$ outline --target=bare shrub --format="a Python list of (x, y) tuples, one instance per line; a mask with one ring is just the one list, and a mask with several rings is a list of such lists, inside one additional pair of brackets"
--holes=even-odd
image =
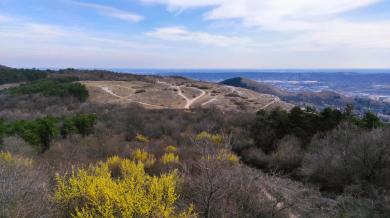
[(261, 149), (252, 147), (241, 152), (241, 155), (244, 162), (248, 164), (256, 167), (260, 169), (268, 169), (271, 160), (270, 156), (264, 153)]
[(17, 154), (30, 157), (36, 154), (36, 151), (34, 151), (33, 147), (27, 144), (26, 143), (24, 140), (19, 137), (7, 137), (3, 139), (5, 140), (4, 141), (3, 145), (2, 150), (15, 154)]
[(3, 95), (0, 94), (0, 102), (3, 102), (0, 106), (0, 116), (8, 120), (27, 119), (33, 119), (42, 117), (50, 115), (51, 116), (63, 116), (68, 115), (77, 110), (84, 103), (80, 103), (77, 99), (71, 97), (69, 98), (64, 98), (53, 96), (43, 96), (38, 94), (30, 95), (15, 96)]
[(343, 195), (338, 198), (339, 204), (339, 208), (338, 215), (339, 217), (354, 218), (367, 218), (376, 217), (381, 218), (390, 217), (390, 198), (383, 195), (380, 195), (373, 199), (365, 198), (360, 198), (349, 195)]
[(0, 158), (0, 217), (53, 217), (58, 216), (57, 211), (50, 201), (50, 195), (51, 195), (48, 175), (46, 168), (42, 165), (36, 165), (32, 160), (15, 156), (10, 156), (10, 158)]
[(300, 167), (303, 156), (303, 151), (301, 150), (301, 146), (302, 142), (296, 137), (292, 136), (286, 136), (278, 143), (277, 150), (271, 154), (271, 168), (272, 168), (279, 171), (280, 170), (284, 172), (290, 172)]
[(186, 175), (183, 193), (185, 200), (194, 203), (196, 209), (200, 216), (205, 217), (271, 217), (272, 201), (267, 199), (258, 188), (255, 183), (257, 179), (255, 175), (243, 173), (242, 168), (232, 168), (220, 162), (216, 161), (203, 160), (198, 162), (194, 167), (193, 171), (190, 175)]
[(302, 169), (303, 174), (307, 176), (310, 181), (318, 183), (323, 190), (342, 192), (345, 188), (354, 189), (360, 194), (369, 194), (371, 186), (383, 190), (390, 190), (390, 185), (388, 181), (390, 180), (390, 148), (389, 144), (390, 138), (390, 129), (378, 129), (370, 131), (361, 130), (349, 125), (344, 124), (328, 134), (325, 138), (315, 138), (311, 144), (310, 152), (305, 156)]

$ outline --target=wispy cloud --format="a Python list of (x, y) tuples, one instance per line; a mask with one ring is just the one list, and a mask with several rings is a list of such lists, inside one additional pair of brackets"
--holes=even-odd
[(179, 11), (186, 9), (205, 7), (206, 12), (203, 19), (210, 20), (238, 20), (247, 28), (259, 27), (263, 31), (267, 31), (277, 35), (278, 32), (290, 34), (291, 38), (285, 39), (285, 42), (279, 41), (279, 44), (286, 45), (285, 49), (289, 48), (316, 49), (353, 48), (359, 48), (388, 49), (390, 45), (389, 40), (390, 36), (389, 20), (353, 21), (347, 20), (341, 16), (343, 13), (373, 5), (381, 2), (384, 0), (299, 0), (295, 1), (277, 0), (191, 0), (184, 1), (169, 0), (140, 0), (144, 2), (159, 4), (165, 4), (170, 11)]
[(106, 16), (129, 22), (138, 22), (145, 18), (142, 16), (136, 13), (126, 11), (112, 7), (104, 5), (75, 1), (70, 1), (74, 4), (84, 7), (96, 10), (99, 14)]
[(3, 23), (8, 22), (13, 20), (13, 18), (8, 16), (2, 15), (0, 13), (0, 23)]
[(55, 25), (50, 25), (42, 23), (28, 23), (23, 20), (19, 20), (8, 24), (0, 25), (0, 36), (2, 43), (0, 43), (0, 60), (11, 65), (15, 60), (24, 66), (33, 63), (38, 64), (38, 66), (84, 66), (98, 67), (107, 66), (123, 66), (131, 62), (141, 63), (156, 52), (165, 49), (164, 45), (150, 43), (146, 41), (119, 35), (112, 34)]
[(147, 35), (153, 37), (164, 40), (173, 41), (195, 42), (196, 43), (221, 47), (245, 45), (252, 43), (252, 40), (246, 37), (233, 37), (213, 34), (202, 32), (196, 32), (190, 31), (185, 28), (181, 27), (163, 27), (156, 29), (152, 32), (147, 33)]

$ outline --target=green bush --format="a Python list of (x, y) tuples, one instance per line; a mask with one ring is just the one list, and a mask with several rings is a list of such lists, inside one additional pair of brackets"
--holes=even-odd
[(42, 153), (49, 149), (51, 143), (53, 139), (58, 133), (58, 128), (57, 126), (58, 120), (54, 118), (50, 117), (41, 118), (31, 121), (17, 121), (11, 124), (11, 130), (13, 134), (18, 135), (25, 141), (33, 146), (40, 153)]
[(295, 107), (289, 112), (277, 108), (271, 111), (259, 111), (256, 115), (256, 119), (251, 128), (251, 135), (254, 140), (256, 146), (262, 149), (265, 153), (269, 154), (277, 149), (277, 142), (284, 137), (288, 135), (292, 135), (297, 137), (302, 141), (303, 149), (310, 143), (310, 141), (315, 134), (327, 132), (335, 128), (344, 121), (347, 121), (355, 124), (360, 127), (370, 129), (376, 128), (384, 125), (377, 116), (369, 112), (364, 115), (364, 117), (360, 118), (352, 115), (348, 106), (345, 112), (336, 109), (326, 108), (321, 112), (317, 113), (315, 109), (311, 108), (307, 108), (304, 110), (298, 107)]
[(0, 146), (1, 144), (1, 140), (4, 136), (11, 135), (15, 135), (20, 136), (23, 140), (31, 145), (35, 148), (37, 152), (42, 153), (49, 149), (52, 142), (59, 133), (65, 138), (69, 135), (74, 134), (79, 134), (83, 136), (87, 135), (91, 132), (94, 125), (96, 121), (96, 116), (94, 115), (79, 114), (72, 117), (64, 118), (63, 119), (50, 117), (41, 118), (29, 121), (25, 120), (20, 120), (12, 122), (5, 122), (0, 120)]
[(8, 92), (13, 95), (17, 95), (34, 94), (40, 93), (46, 96), (54, 96), (67, 97), (71, 96), (76, 98), (81, 101), (85, 101), (89, 95), (87, 90), (85, 86), (79, 83), (73, 83), (78, 79), (74, 78), (66, 78), (62, 79), (47, 79), (31, 82), (15, 87), (8, 89)]
[(74, 134), (79, 134), (83, 136), (84, 136), (88, 135), (91, 131), (96, 121), (96, 115), (90, 114), (91, 115), (81, 114), (76, 115), (76, 116), (68, 118), (65, 119), (61, 128), (61, 134), (63, 138), (65, 138), (69, 135)]
[(47, 77), (47, 72), (34, 69), (17, 69), (7, 68), (5, 69), (0, 69), (0, 84), (12, 83), (28, 81), (31, 81), (43, 79)]

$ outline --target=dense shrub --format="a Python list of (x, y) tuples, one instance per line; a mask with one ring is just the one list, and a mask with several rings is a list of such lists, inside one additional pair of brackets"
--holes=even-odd
[(0, 84), (13, 83), (29, 81), (32, 81), (42, 79), (47, 77), (47, 72), (34, 69), (20, 69), (4, 68), (0, 68)]
[(276, 151), (272, 152), (269, 159), (269, 167), (273, 170), (275, 170), (287, 173), (291, 172), (300, 167), (303, 156), (303, 152), (301, 148), (301, 143), (299, 139), (295, 137), (290, 136), (286, 136), (279, 142)]
[(19, 95), (34, 94), (41, 93), (46, 96), (74, 97), (81, 101), (85, 101), (89, 95), (87, 90), (85, 86), (79, 83), (74, 83), (78, 78), (64, 78), (62, 79), (47, 79), (31, 82), (15, 87), (8, 89), (8, 92), (13, 95)]
[(31, 145), (35, 148), (37, 152), (42, 153), (49, 149), (52, 142), (60, 132), (64, 138), (65, 137), (72, 134), (79, 134), (83, 136), (88, 135), (91, 131), (96, 121), (96, 116), (94, 115), (79, 114), (72, 117), (64, 118), (63, 119), (50, 117), (38, 118), (34, 120), (20, 120), (6, 123), (6, 122), (0, 120), (0, 141), (4, 135), (15, 135), (19, 136), (26, 142)]
[[(142, 162), (136, 163), (130, 160), (114, 157), (103, 163), (87, 168), (80, 168), (77, 173), (73, 172), (70, 176), (57, 177), (57, 186), (55, 194), (55, 201), (65, 209), (67, 214), (76, 217), (177, 217), (190, 217), (191, 211), (180, 214), (174, 206), (179, 196), (176, 190), (179, 182), (179, 178), (176, 172), (163, 174), (158, 177), (148, 175), (144, 170)], [(114, 178), (111, 169), (117, 169), (117, 176)]]
[[(359, 117), (352, 114), (353, 107), (349, 105), (343, 112), (336, 109), (326, 108), (322, 111), (318, 112), (313, 108), (302, 109), (297, 106), (288, 112), (277, 108), (273, 110), (269, 111), (262, 110), (257, 113), (255, 121), (249, 121), (251, 124), (249, 128), (249, 137), (254, 141), (240, 139), (243, 134), (241, 130), (238, 136), (233, 137), (233, 149), (239, 154), (243, 156), (243, 161), (248, 164), (261, 168), (267, 171), (276, 171), (284, 173), (293, 173), (289, 175), (299, 178), (299, 174), (298, 169), (301, 165), (303, 155), (307, 152), (307, 147), (314, 136), (317, 135), (317, 139), (325, 136), (327, 132), (331, 131), (343, 122), (350, 123), (361, 129), (368, 130), (374, 129), (385, 126), (376, 115), (368, 112), (363, 116)], [(254, 151), (259, 154), (251, 154)], [(245, 130), (246, 126), (241, 127)], [(251, 147), (257, 147), (257, 150)], [(239, 140), (234, 139), (239, 138)]]
[(42, 153), (49, 149), (51, 143), (53, 139), (58, 133), (57, 120), (51, 117), (47, 117), (45, 118), (40, 118), (33, 121), (17, 121), (11, 124), (10, 127), (11, 134), (19, 135), (22, 138), (28, 143), (32, 145), (38, 152)]
[(74, 116), (67, 118), (64, 119), (61, 129), (61, 134), (63, 138), (65, 138), (69, 135), (75, 134), (79, 134), (83, 136), (85, 136), (91, 133), (93, 127), (96, 122), (96, 115), (92, 114), (78, 114)]
[(325, 138), (317, 137), (312, 141), (309, 151), (305, 156), (303, 164), (302, 171), (309, 181), (319, 184), (320, 188), (324, 190), (336, 192), (348, 191), (365, 195), (370, 195), (372, 189), (386, 191), (390, 190), (390, 148), (389, 144), (390, 138), (390, 129), (363, 130), (350, 125), (345, 124), (330, 132)]
[(310, 108), (303, 110), (299, 107), (295, 107), (290, 112), (284, 111), (278, 108), (271, 111), (262, 110), (257, 113), (256, 120), (251, 129), (253, 140), (254, 138), (255, 145), (262, 149), (265, 153), (269, 153), (277, 149), (277, 141), (287, 135), (293, 135), (301, 139), (304, 145), (308, 143), (314, 134), (330, 130), (334, 128), (345, 118), (341, 111), (328, 108), (324, 109), (321, 113), (317, 113), (314, 109)]

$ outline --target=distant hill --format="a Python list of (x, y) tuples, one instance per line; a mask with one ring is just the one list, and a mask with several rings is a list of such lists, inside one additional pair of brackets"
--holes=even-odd
[(269, 84), (252, 80), (247, 79), (245, 78), (237, 77), (222, 81), (220, 84), (243, 88), (249, 89), (261, 93), (274, 95), (278, 97), (282, 100), (286, 102), (291, 103), (295, 105), (300, 105), (313, 106), (319, 109), (322, 109), (326, 107), (330, 107), (342, 109), (348, 104), (353, 104), (358, 113), (362, 114), (366, 111), (372, 111), (377, 113), (380, 115), (384, 115), (389, 114), (390, 110), (390, 104), (373, 100), (368, 98), (356, 97), (349, 97), (333, 91), (326, 90), (319, 92), (310, 92), (306, 91), (300, 92), (290, 92), (286, 90), (281, 89)]
[(259, 82), (247, 79), (240, 77), (237, 77), (229, 79), (220, 82), (220, 84), (249, 89), (258, 92), (266, 94), (276, 95), (276, 96), (280, 97), (289, 95), (290, 94), (286, 91), (278, 88), (269, 84), (261, 82)]
[(335, 107), (343, 107), (349, 103), (353, 103), (354, 99), (340, 94), (335, 92), (326, 90), (319, 92), (290, 92), (286, 90), (281, 89), (269, 84), (255, 81), (239, 77), (230, 79), (220, 82), (220, 84), (228, 85), (238, 87), (245, 88), (261, 93), (267, 94), (271, 94), (277, 96), (283, 100), (287, 102), (292, 103), (298, 105), (307, 105), (314, 106), (318, 108), (322, 108), (330, 106)]
[(2, 65), (0, 65), (0, 69), (10, 69), (12, 68)]

